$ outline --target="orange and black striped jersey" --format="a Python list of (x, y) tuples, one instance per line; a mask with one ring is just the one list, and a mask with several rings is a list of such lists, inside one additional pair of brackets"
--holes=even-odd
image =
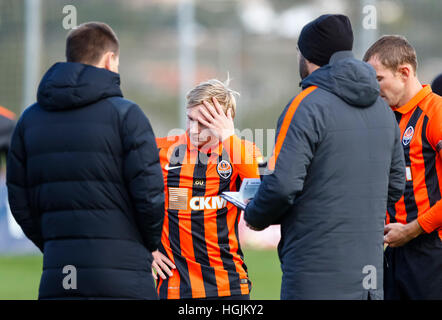
[(156, 285), (160, 299), (201, 298), (248, 294), (251, 286), (238, 237), (238, 224), (241, 211), (220, 197), (221, 192), (238, 190), (241, 180), (246, 177), (259, 178), (258, 165), (261, 155), (257, 147), (252, 143), (233, 136), (206, 153), (193, 146), (187, 134), (172, 136), (157, 139), (165, 187), (165, 214), (160, 249), (177, 267), (172, 276), (164, 280), (160, 279)]
[(394, 110), (400, 128), (406, 165), (406, 188), (403, 196), (395, 205), (388, 208), (387, 217), (387, 223), (396, 222), (405, 224), (417, 219), (421, 227), (428, 233), (437, 229), (442, 240), (442, 203), (441, 199), (442, 187), (442, 160), (441, 156), (442, 138), (442, 97), (432, 93), (430, 86), (425, 85), (408, 103)]
[(2, 116), (10, 120), (15, 120), (16, 118), (16, 114), (8, 109), (2, 106), (0, 106), (0, 116)]

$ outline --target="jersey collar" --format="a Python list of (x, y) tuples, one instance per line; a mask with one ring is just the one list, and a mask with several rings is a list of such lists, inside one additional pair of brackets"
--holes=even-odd
[(406, 114), (412, 110), (427, 96), (432, 92), (431, 86), (429, 85), (423, 85), (423, 88), (410, 100), (404, 105), (396, 109), (393, 110), (397, 112), (398, 112), (402, 114)]

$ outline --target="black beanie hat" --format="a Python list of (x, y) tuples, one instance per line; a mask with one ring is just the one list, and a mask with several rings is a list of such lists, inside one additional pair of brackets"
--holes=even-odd
[(431, 86), (433, 92), (441, 96), (442, 96), (442, 74), (441, 74), (435, 78), (432, 83)]
[(321, 16), (304, 26), (298, 40), (298, 47), (302, 55), (311, 62), (319, 66), (322, 66), (329, 63), (330, 58), (335, 52), (342, 51), (352, 50), (353, 44), (353, 34), (351, 24), (349, 18), (344, 15), (327, 14)]

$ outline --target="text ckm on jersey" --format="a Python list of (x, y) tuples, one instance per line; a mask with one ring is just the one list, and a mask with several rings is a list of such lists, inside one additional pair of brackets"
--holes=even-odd
[(212, 197), (194, 197), (190, 199), (189, 204), (190, 208), (193, 210), (201, 210), (220, 209), (226, 207), (227, 203), (225, 199), (224, 199), (219, 196), (214, 196)]

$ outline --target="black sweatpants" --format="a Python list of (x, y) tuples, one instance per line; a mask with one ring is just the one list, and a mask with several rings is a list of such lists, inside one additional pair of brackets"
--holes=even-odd
[(403, 246), (395, 248), (387, 247), (385, 251), (384, 268), (384, 296), (385, 300), (401, 300), (405, 299), (418, 300), (442, 300), (442, 241), (436, 231), (429, 234), (423, 234), (412, 240)]

